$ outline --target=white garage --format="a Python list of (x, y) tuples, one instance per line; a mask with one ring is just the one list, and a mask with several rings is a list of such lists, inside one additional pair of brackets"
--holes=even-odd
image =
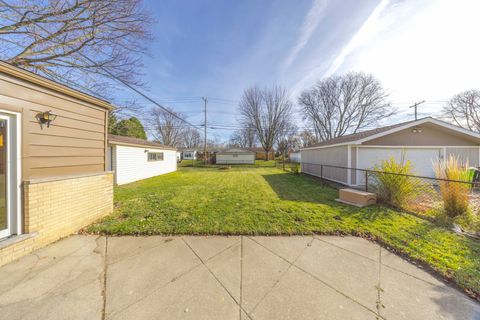
[(232, 148), (234, 149), (230, 149), (216, 153), (216, 164), (255, 164), (255, 152), (249, 150), (237, 148)]
[(109, 135), (107, 161), (108, 170), (116, 172), (114, 174), (115, 184), (120, 185), (148, 178), (155, 176), (172, 172), (177, 170), (177, 153), (175, 148), (157, 143), (135, 138), (112, 135)]
[(301, 157), (302, 169), (304, 173), (319, 176), (344, 184), (355, 186), (364, 184), (364, 173), (352, 169), (372, 169), (383, 160), (393, 157), (398, 161), (408, 160), (412, 162), (414, 173), (421, 176), (434, 177), (433, 162), (447, 157), (452, 154), (458, 156), (464, 161), (468, 161), (470, 166), (480, 166), (480, 135), (470, 131), (439, 120), (428, 117), (419, 120), (411, 121), (335, 138), (301, 150)]

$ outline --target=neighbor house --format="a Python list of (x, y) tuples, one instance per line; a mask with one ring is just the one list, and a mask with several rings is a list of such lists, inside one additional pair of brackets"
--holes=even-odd
[(108, 150), (107, 162), (108, 170), (114, 171), (114, 180), (115, 184), (120, 185), (163, 174), (172, 172), (177, 170), (177, 152), (175, 148), (158, 143), (130, 137), (119, 136), (113, 135), (109, 135), (108, 140), (109, 145)]
[(113, 206), (113, 175), (108, 170), (106, 161), (108, 112), (112, 106), (107, 102), (0, 61), (0, 239), (0, 264), (4, 264), (25, 254), (68, 235), (112, 212)]
[(345, 168), (371, 169), (382, 161), (392, 157), (399, 161), (410, 160), (415, 174), (423, 176), (434, 177), (433, 163), (452, 155), (458, 156), (462, 161), (468, 161), (469, 166), (479, 166), (480, 142), (480, 134), (456, 126), (433, 118), (429, 117), (417, 120), (400, 123), (393, 125), (331, 139), (302, 149), (301, 156), (302, 172), (316, 176), (320, 176), (340, 183), (354, 186), (365, 184), (364, 173), (356, 170), (350, 170)]
[(255, 152), (245, 149), (235, 148), (231, 148), (233, 149), (229, 149), (222, 151), (216, 152), (216, 164), (255, 164)]
[(181, 149), (179, 150), (181, 153), (181, 160), (196, 160), (197, 158), (197, 150), (195, 149)]
[[(247, 149), (255, 153), (255, 159), (258, 160), (266, 160), (267, 158), (267, 152), (261, 147), (256, 147), (252, 148), (249, 148)], [(270, 160), (274, 160), (275, 158), (275, 150), (272, 148), (268, 153), (268, 159)]]

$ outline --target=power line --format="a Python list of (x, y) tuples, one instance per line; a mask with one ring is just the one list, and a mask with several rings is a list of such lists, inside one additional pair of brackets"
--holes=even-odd
[[(116, 76), (107, 69), (100, 65), (101, 66), (97, 66), (111, 77), (121, 83), (152, 103), (164, 111), (168, 113), (174, 117), (180, 120), (193, 127), (198, 128), (185, 119), (184, 119), (173, 112), (169, 110), (142, 92), (138, 89), (129, 84), (122, 79)], [(0, 0), (3, 4), (11, 9), (15, 12), (22, 18), (22, 15), (16, 8), (7, 4), (4, 0)], [(96, 62), (91, 59), (80, 52), (78, 52), (79, 55), (91, 63), (96, 65)], [(53, 35), (41, 25), (35, 23), (38, 27), (44, 31), (50, 36)]]
[(409, 108), (414, 108), (415, 110), (415, 120), (417, 120), (417, 108), (420, 104), (425, 103), (425, 100), (422, 100), (422, 101), (414, 103), (411, 107), (410, 105)]

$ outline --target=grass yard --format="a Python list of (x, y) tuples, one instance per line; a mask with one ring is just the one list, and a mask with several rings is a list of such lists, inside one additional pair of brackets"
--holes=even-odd
[(319, 182), (307, 177), (283, 172), (274, 168), (236, 168), (225, 170), (210, 168), (182, 168), (177, 172), (115, 188), (115, 213), (89, 228), (88, 232), (119, 235), (179, 234), (237, 234), (252, 235), (309, 234), (313, 233), (330, 234), (350, 234), (364, 236), (378, 241), (400, 253), (429, 266), (444, 277), (451, 279), (467, 292), (478, 299), (480, 295), (480, 243), (456, 234), (422, 219), (380, 206), (373, 206), (361, 209), (335, 202), (337, 191), (328, 187), (323, 187)]
[[(227, 164), (224, 166), (239, 167), (275, 167), (276, 165), (276, 160), (255, 160), (255, 164)], [(182, 160), (179, 164), (178, 162), (178, 167), (204, 167), (205, 165), (203, 160)], [(207, 164), (207, 166), (214, 167), (222, 166), (224, 165), (211, 164)]]

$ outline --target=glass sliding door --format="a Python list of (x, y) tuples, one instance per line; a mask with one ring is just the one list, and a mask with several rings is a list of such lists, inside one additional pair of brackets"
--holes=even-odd
[(11, 232), (11, 214), (9, 208), (8, 193), (9, 195), (9, 149), (8, 118), (0, 117), (0, 237), (8, 236)]

